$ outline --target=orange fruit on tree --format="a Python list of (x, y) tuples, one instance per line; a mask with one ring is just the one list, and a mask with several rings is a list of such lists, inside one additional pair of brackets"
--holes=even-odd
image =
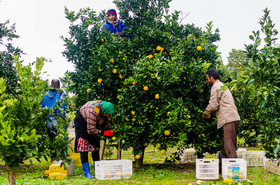
[(131, 83), (134, 85), (137, 83), (134, 81)]
[(131, 115), (135, 115), (135, 111), (131, 111)]
[(115, 135), (114, 137), (113, 135), (112, 140), (115, 141), (116, 139)]
[(112, 73), (113, 72), (115, 75), (117, 73), (117, 69), (113, 69)]
[(159, 149), (161, 146), (160, 142), (159, 144), (158, 142), (156, 145), (156, 149), (157, 147)]
[(102, 79), (100, 77), (98, 80), (98, 83), (102, 83)]
[(148, 91), (148, 86), (144, 86), (143, 89), (144, 91)]
[(45, 170), (44, 173), (44, 174), (48, 175), (49, 174), (49, 170)]
[(135, 154), (135, 159), (140, 159), (141, 157), (140, 153), (139, 155), (138, 153), (136, 156)]
[(156, 94), (155, 97), (155, 99), (159, 99), (160, 98), (159, 94)]
[(165, 130), (164, 134), (166, 135), (164, 136), (169, 136), (170, 135), (170, 131), (169, 130)]
[(201, 46), (197, 46), (197, 50), (200, 51), (202, 50), (202, 47)]
[(156, 49), (158, 51), (163, 51), (165, 49), (163, 47), (159, 46), (157, 46)]
[(167, 154), (166, 153), (166, 150), (164, 149), (163, 149), (159, 152), (163, 155)]

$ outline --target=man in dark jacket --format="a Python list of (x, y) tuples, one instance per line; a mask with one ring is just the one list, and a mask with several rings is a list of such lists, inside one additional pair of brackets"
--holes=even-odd
[(107, 21), (105, 25), (103, 25), (103, 29), (104, 29), (111, 32), (112, 34), (113, 32), (115, 36), (119, 36), (123, 37), (124, 35), (123, 30), (126, 26), (127, 27), (122, 21), (118, 20), (116, 11), (113, 9), (111, 9), (107, 11)]

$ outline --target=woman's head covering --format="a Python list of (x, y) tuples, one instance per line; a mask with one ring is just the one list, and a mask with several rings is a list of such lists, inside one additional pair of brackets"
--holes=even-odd
[(114, 112), (114, 107), (112, 103), (110, 102), (102, 101), (101, 106), (101, 113), (104, 114), (113, 114)]

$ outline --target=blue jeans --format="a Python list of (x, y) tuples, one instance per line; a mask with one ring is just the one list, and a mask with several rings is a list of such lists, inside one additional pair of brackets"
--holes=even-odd
[[(58, 132), (58, 128), (59, 130), (58, 126), (57, 119), (53, 117), (49, 117), (51, 118), (48, 118), (46, 122), (47, 132), (50, 139), (52, 142), (55, 138), (55, 136)], [(66, 129), (66, 126), (63, 126), (64, 131), (66, 131), (67, 127)]]
[(50, 140), (53, 141), (55, 137), (55, 133), (56, 135), (58, 131), (58, 124), (56, 119), (52, 117), (50, 118), (48, 118), (46, 122), (47, 131), (49, 136)]

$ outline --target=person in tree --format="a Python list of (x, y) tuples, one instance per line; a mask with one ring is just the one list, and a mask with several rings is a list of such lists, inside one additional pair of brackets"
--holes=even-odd
[(111, 32), (112, 33), (114, 33), (114, 36), (119, 36), (123, 37), (124, 35), (123, 29), (126, 27), (127, 27), (122, 21), (118, 20), (117, 14), (115, 9), (111, 9), (107, 11), (107, 20), (105, 24), (103, 25), (103, 29), (104, 29)]
[[(221, 158), (238, 158), (236, 150), (237, 148), (237, 132), (240, 120), (241, 120), (236, 107), (234, 99), (229, 89), (223, 90), (221, 88), (223, 84), (219, 79), (219, 74), (216, 70), (211, 68), (206, 73), (206, 77), (208, 82), (211, 86), (211, 93), (209, 103), (203, 113), (205, 118), (211, 118), (210, 114), (215, 112), (217, 119), (217, 129), (223, 128), (223, 137), (221, 151)], [(221, 161), (220, 166), (221, 168)]]
[[(49, 90), (47, 94), (43, 98), (41, 107), (50, 109), (54, 108), (57, 103), (58, 103), (57, 100), (59, 100), (63, 101), (63, 98), (66, 97), (66, 94), (61, 91), (59, 91), (60, 87), (60, 83), (59, 79), (54, 79), (51, 81), (51, 85), (50, 86), (54, 89)], [(59, 110), (55, 110), (53, 114), (48, 115), (46, 122), (47, 132), (49, 137), (51, 141), (54, 141), (55, 140), (55, 136), (58, 132), (58, 120), (60, 116), (64, 121), (65, 114), (65, 109), (67, 105), (68, 104), (64, 103), (61, 108), (64, 109), (64, 111), (62, 114)], [(51, 156), (52, 161), (55, 159), (56, 155), (54, 154), (55, 155)], [(66, 131), (66, 126), (63, 126), (64, 131)]]
[(90, 168), (88, 160), (88, 152), (91, 152), (93, 161), (99, 161), (100, 137), (102, 136), (113, 137), (113, 129), (111, 129), (108, 120), (109, 114), (114, 114), (114, 107), (112, 103), (100, 100), (95, 101), (90, 101), (85, 104), (77, 109), (76, 116), (74, 120), (75, 130), (75, 152), (80, 153), (80, 157), (82, 164), (85, 177), (91, 179), (95, 177), (90, 174)]
[[(48, 107), (46, 108), (50, 109), (54, 108), (57, 103), (57, 100), (63, 100), (64, 97), (66, 97), (66, 94), (61, 91), (57, 90), (60, 89), (60, 83), (59, 79), (54, 79), (51, 81), (51, 85), (50, 86), (54, 89), (49, 90), (47, 94), (43, 98), (41, 107), (43, 108)], [(55, 133), (57, 133), (57, 125), (58, 117), (62, 117), (62, 119), (64, 115), (65, 117), (65, 113), (60, 113), (59, 110), (56, 110), (53, 115), (48, 115), (48, 117), (46, 123), (48, 134), (51, 141), (53, 141), (55, 138)], [(63, 104), (62, 108), (66, 108), (66, 104)], [(66, 127), (63, 128), (66, 130)]]

